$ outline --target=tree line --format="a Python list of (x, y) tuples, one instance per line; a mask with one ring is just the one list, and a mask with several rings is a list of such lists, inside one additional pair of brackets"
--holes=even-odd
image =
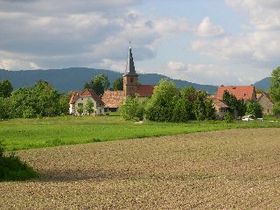
[(33, 87), (28, 87), (20, 88), (14, 91), (12, 85), (8, 80), (0, 81), (0, 119), (15, 118), (25, 118), (44, 117), (48, 117), (60, 115), (68, 113), (69, 105), (69, 94), (59, 94), (48, 82), (40, 80)]
[[(141, 120), (145, 119), (153, 121), (166, 122), (185, 122), (195, 120), (212, 120), (217, 118), (213, 102), (206, 92), (197, 90), (192, 87), (189, 87), (181, 89), (177, 89), (175, 84), (173, 82), (166, 80), (161, 80), (159, 84), (155, 88), (153, 95), (150, 99), (141, 99), (137, 97), (128, 97), (122, 105), (120, 110), (124, 119), (129, 120)], [(223, 101), (229, 106), (227, 115), (231, 120), (239, 116), (243, 116), (246, 114), (251, 114), (257, 117), (262, 117), (262, 107), (258, 102), (254, 101), (243, 102), (243, 100), (239, 100), (233, 95), (225, 91)]]
[(280, 117), (280, 67), (277, 67), (277, 68), (273, 70), (272, 75), (271, 83), (270, 92), (271, 97), (274, 103), (273, 113), (278, 117)]
[[(67, 115), (69, 112), (69, 101), (72, 93), (61, 94), (53, 87), (48, 82), (41, 80), (37, 82), (34, 86), (21, 88), (14, 90), (12, 85), (9, 80), (2, 80), (0, 83), (0, 119), (19, 118), (51, 117), (56, 116), (63, 115)], [(119, 78), (114, 81), (112, 88), (110, 88), (110, 83), (106, 75), (101, 74), (95, 76), (89, 81), (84, 84), (84, 88), (93, 89), (98, 95), (102, 95), (105, 90), (109, 89), (118, 90), (122, 90), (122, 78)], [(87, 112), (89, 113), (93, 112), (93, 104), (89, 103), (86, 107)]]

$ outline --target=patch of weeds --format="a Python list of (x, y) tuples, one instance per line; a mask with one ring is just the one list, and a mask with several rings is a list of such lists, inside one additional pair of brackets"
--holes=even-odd
[(52, 147), (53, 146), (57, 146), (65, 144), (61, 139), (51, 139), (53, 140), (49, 140), (45, 142), (47, 146)]
[(26, 180), (38, 177), (38, 173), (36, 172), (29, 166), (24, 162), (23, 162), (16, 156), (15, 156), (13, 152), (11, 155), (5, 156), (4, 153), (4, 148), (1, 142), (0, 145), (0, 181), (9, 181)]
[(97, 138), (94, 138), (90, 141), (93, 142), (102, 142), (102, 140)]

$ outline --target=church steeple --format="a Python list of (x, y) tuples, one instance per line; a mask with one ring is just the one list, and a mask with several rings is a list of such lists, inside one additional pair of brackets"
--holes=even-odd
[(129, 46), (128, 56), (127, 67), (125, 74), (126, 75), (137, 75), (135, 68), (135, 66), (132, 52), (132, 48), (133, 47)]
[(130, 96), (135, 96), (137, 92), (138, 86), (138, 74), (136, 73), (134, 61), (133, 57), (132, 50), (131, 46), (129, 46), (128, 57), (127, 65), (125, 73), (123, 77), (123, 88), (125, 97)]

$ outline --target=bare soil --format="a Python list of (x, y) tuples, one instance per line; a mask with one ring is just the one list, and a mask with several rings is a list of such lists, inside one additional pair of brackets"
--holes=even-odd
[(280, 205), (280, 129), (246, 129), (241, 130), (232, 130), (154, 138), (139, 139), (98, 143), (21, 151), (16, 153), (42, 175), (39, 179), (25, 182), (0, 182), (0, 209), (6, 210), (11, 209), (230, 209), (234, 208), (241, 209), (279, 209)]

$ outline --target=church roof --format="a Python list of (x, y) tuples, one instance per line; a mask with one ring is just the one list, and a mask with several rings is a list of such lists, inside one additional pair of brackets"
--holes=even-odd
[(154, 87), (153, 85), (138, 85), (137, 88), (137, 92), (140, 98), (141, 97), (151, 97), (153, 93)]

